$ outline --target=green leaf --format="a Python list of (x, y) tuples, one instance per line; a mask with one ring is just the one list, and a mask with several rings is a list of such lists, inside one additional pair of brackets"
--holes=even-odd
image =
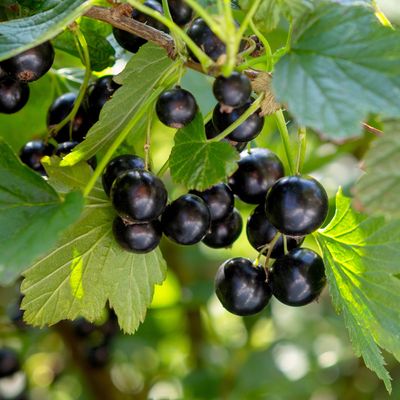
[(383, 214), (389, 217), (400, 217), (400, 174), (399, 170), (400, 138), (400, 121), (385, 123), (385, 133), (382, 138), (376, 139), (364, 160), (365, 173), (357, 183), (355, 189), (357, 198), (369, 213), (374, 213)]
[(73, 165), (81, 160), (88, 159), (94, 155), (100, 150), (111, 146), (119, 134), (139, 111), (143, 111), (143, 105), (152, 93), (159, 82), (174, 64), (168, 57), (164, 49), (151, 44), (147, 44), (141, 48), (137, 54), (130, 60), (125, 69), (118, 77), (118, 83), (122, 83), (122, 87), (117, 90), (113, 96), (104, 106), (101, 112), (99, 121), (91, 128), (87, 136), (86, 140), (76, 147), (73, 152), (66, 156), (61, 165)]
[(0, 61), (11, 57), (52, 38), (62, 31), (71, 23), (86, 11), (94, 4), (94, 0), (64, 0), (62, 1), (55, 1), (47, 2), (48, 6), (41, 12), (35, 15), (25, 18), (8, 21), (0, 24)]
[(240, 158), (237, 152), (228, 142), (208, 142), (205, 135), (204, 126), (202, 115), (199, 112), (193, 122), (177, 132), (175, 136), (175, 143), (170, 156), (169, 164), (172, 177), (175, 182), (183, 184), (189, 189), (205, 190), (214, 184), (226, 180), (237, 168), (237, 160)]
[(342, 139), (357, 136), (361, 131), (361, 123), (369, 113), (381, 113), (386, 116), (395, 117), (400, 115), (400, 76), (398, 72), (400, 68), (400, 33), (381, 25), (369, 7), (346, 7), (338, 5), (329, 5), (320, 8), (303, 21), (302, 26), (298, 27), (298, 34), (289, 53), (277, 63), (273, 81), (273, 87), (279, 101), (288, 104), (289, 111), (294, 115), (300, 125), (308, 126), (334, 139)]
[(83, 199), (80, 193), (68, 193), (63, 200), (41, 176), (22, 164), (7, 144), (0, 140), (0, 268), (0, 284), (9, 284), (19, 275), (21, 271), (27, 268), (33, 260), (47, 251), (54, 245), (60, 232), (77, 220), (83, 207)]
[(384, 382), (388, 391), (391, 390), (390, 376), (384, 367), (385, 363), (378, 346), (394, 355), (400, 361), (400, 342), (399, 338), (400, 326), (400, 281), (397, 276), (400, 272), (400, 221), (394, 221), (388, 224), (381, 218), (368, 218), (351, 209), (351, 199), (344, 197), (340, 189), (336, 198), (336, 214), (328, 226), (314, 235), (322, 251), (331, 295), (337, 312), (343, 314), (355, 352), (363, 357), (366, 365), (378, 375)]
[[(112, 225), (115, 213), (99, 182), (92, 191), (80, 220), (65, 232), (55, 249), (39, 260), (28, 270), (24, 273), (25, 278), (22, 285), (22, 291), (25, 295), (22, 307), (25, 311), (24, 318), (30, 324), (38, 326), (51, 325), (63, 319), (74, 319), (80, 315), (91, 321), (99, 319), (108, 301), (117, 314), (120, 326), (126, 333), (133, 333), (144, 319), (147, 309), (152, 299), (155, 284), (161, 284), (165, 278), (166, 265), (159, 250), (153, 251), (147, 254), (135, 254), (125, 251), (115, 242), (112, 232)], [(89, 179), (91, 172), (84, 162), (71, 167), (58, 168), (58, 160), (52, 160), (51, 164), (45, 166), (52, 184), (62, 191), (84, 187)]]

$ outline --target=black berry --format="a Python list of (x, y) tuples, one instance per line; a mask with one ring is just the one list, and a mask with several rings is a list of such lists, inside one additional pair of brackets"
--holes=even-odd
[(176, 88), (163, 92), (158, 99), (156, 105), (156, 113), (161, 122), (168, 126), (178, 129), (188, 125), (194, 118), (197, 112), (198, 107), (195, 99), (191, 93), (177, 86)]
[(199, 197), (193, 194), (187, 194), (180, 197), (167, 206), (161, 218), (161, 222), (164, 234), (169, 238), (177, 243), (184, 245), (191, 245), (199, 242), (204, 238), (210, 226), (210, 212), (205, 202)]
[(241, 316), (252, 315), (261, 311), (268, 303), (272, 295), (270, 287), (266, 280), (266, 274), (264, 269), (259, 266), (255, 267), (249, 259), (240, 257), (227, 260), (218, 269), (215, 280), (216, 295), (224, 307), (232, 313)]
[(302, 248), (297, 248), (292, 250), (284, 256), (277, 259), (274, 263), (271, 270), (270, 278), (273, 295), (280, 301), (285, 304), (292, 306), (303, 306), (317, 299), (325, 285), (326, 280), (323, 261), (320, 256), (311, 250)]
[[(206, 123), (205, 128), (206, 139), (211, 139), (217, 136), (220, 132), (215, 128), (213, 123), (212, 120), (211, 120)], [(239, 142), (233, 141), (227, 138), (225, 138), (221, 140), (227, 142), (230, 144), (239, 152), (240, 152), (245, 149), (248, 143), (249, 142)]]
[(293, 236), (304, 236), (314, 231), (322, 225), (328, 213), (328, 197), (324, 189), (320, 183), (313, 178), (304, 176), (291, 176), (280, 179), (272, 186), (267, 195), (265, 204), (266, 214), (270, 222), (282, 233)]
[(241, 233), (243, 225), (242, 217), (238, 211), (235, 208), (230, 214), (223, 219), (218, 221), (212, 222), (210, 230), (207, 234), (203, 240), (203, 243), (212, 248), (223, 248), (231, 246), (239, 237)]
[[(278, 231), (268, 220), (265, 213), (265, 206), (263, 202), (262, 204), (258, 205), (249, 217), (247, 222), (246, 231), (248, 239), (253, 248), (259, 251), (266, 245), (272, 241), (278, 232)], [(284, 241), (282, 235), (281, 235), (275, 244), (271, 254), (272, 258), (280, 257), (284, 255)], [(286, 236), (287, 246), (287, 250), (292, 250), (292, 249), (300, 246), (304, 241), (304, 237), (294, 237)], [(263, 253), (266, 254), (267, 250)]]
[[(59, 143), (57, 147), (55, 153), (58, 157), (63, 157), (68, 154), (72, 152), (72, 151), (79, 143), (75, 141), (66, 141), (68, 142)], [(88, 164), (94, 169), (95, 169), (97, 165), (97, 161), (96, 156), (94, 156), (88, 160), (87, 161)]]
[(19, 371), (20, 367), (20, 366), (17, 355), (14, 351), (8, 348), (1, 348), (0, 351), (0, 378), (2, 378), (13, 375), (15, 372)]
[(22, 82), (31, 82), (36, 80), (43, 76), (51, 67), (53, 63), (55, 54), (52, 46), (50, 42), (46, 42), (42, 44), (30, 49), (2, 62), (2, 68), (12, 77)]
[(157, 219), (147, 223), (135, 224), (125, 224), (121, 218), (117, 217), (114, 219), (113, 228), (114, 238), (121, 247), (128, 251), (135, 253), (146, 253), (152, 251), (159, 245), (162, 235), (162, 230), (160, 222)]
[(168, 194), (162, 181), (150, 172), (143, 170), (135, 169), (124, 172), (115, 179), (111, 189), (111, 200), (113, 205), (119, 216), (125, 220), (133, 222), (149, 222), (159, 217), (166, 206)]
[(20, 110), (25, 106), (28, 101), (30, 92), (28, 85), (7, 77), (0, 81), (0, 113), (11, 114), (15, 113)]
[(41, 159), (45, 156), (51, 156), (54, 152), (54, 148), (51, 144), (47, 144), (41, 140), (34, 140), (25, 144), (20, 151), (20, 157), (21, 161), (32, 169), (44, 175), (45, 175), (45, 171), (41, 163)]
[(193, 14), (193, 10), (186, 4), (185, 0), (168, 0), (168, 4), (172, 19), (177, 25), (181, 26), (185, 25), (191, 21)]
[(253, 148), (250, 153), (247, 150), (242, 152), (238, 170), (229, 178), (229, 185), (234, 193), (242, 200), (247, 203), (254, 204), (260, 204), (265, 200), (265, 196), (269, 188), (280, 178), (284, 175), (284, 169), (282, 163), (276, 155), (267, 149), (259, 148)]
[(118, 28), (113, 27), (113, 34), (115, 39), (120, 46), (124, 49), (134, 54), (138, 52), (141, 46), (148, 42), (144, 39), (128, 32)]

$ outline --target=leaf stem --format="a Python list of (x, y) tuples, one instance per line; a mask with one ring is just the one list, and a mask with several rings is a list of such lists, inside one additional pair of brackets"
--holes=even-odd
[(300, 127), (298, 130), (298, 137), (299, 145), (296, 164), (296, 173), (298, 176), (301, 172), (302, 166), (303, 166), (306, 153), (306, 137), (307, 132), (305, 127)]
[(170, 160), (169, 157), (160, 169), (157, 174), (158, 177), (162, 177), (168, 169), (169, 167), (169, 162)]
[[(269, 243), (265, 261), (264, 264), (264, 268), (266, 271), (266, 275), (268, 270), (268, 266), (271, 256), (272, 252), (277, 242), (281, 236), (282, 234), (279, 232), (276, 233), (276, 234), (270, 243)], [(268, 280), (268, 275), (267, 278)]]
[(236, 55), (239, 49), (240, 40), (238, 35), (237, 35), (235, 23), (233, 17), (231, 5), (231, 0), (223, 0), (223, 4), (225, 27), (225, 34), (224, 41), (226, 45), (226, 61), (222, 67), (222, 73), (227, 77), (231, 75), (235, 67), (236, 63)]
[(283, 113), (284, 112), (280, 109), (274, 114), (275, 118), (284, 148), (286, 156), (288, 163), (290, 176), (295, 174), (295, 169), (290, 143), (290, 139), (289, 134), (286, 123)]
[(268, 70), (269, 72), (272, 67), (272, 60), (273, 56), (271, 47), (268, 40), (266, 38), (258, 29), (255, 24), (253, 20), (251, 18), (250, 22), (250, 26), (253, 31), (262, 43), (264, 47), (265, 51), (266, 66), (267, 72)]
[(144, 146), (145, 160), (145, 169), (148, 170), (149, 168), (150, 149), (151, 143), (151, 137), (152, 117), (152, 110), (150, 109), (149, 108), (146, 135), (146, 141)]

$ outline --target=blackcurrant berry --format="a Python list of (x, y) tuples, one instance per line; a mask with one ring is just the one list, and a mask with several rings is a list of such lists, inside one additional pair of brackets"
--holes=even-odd
[(191, 93), (177, 86), (176, 88), (163, 92), (158, 99), (156, 105), (156, 113), (161, 122), (168, 126), (179, 129), (189, 124), (194, 119), (198, 109), (198, 107), (195, 99)]
[(277, 259), (274, 263), (271, 270), (270, 278), (273, 295), (284, 304), (292, 306), (302, 306), (308, 304), (318, 298), (325, 285), (326, 280), (323, 261), (320, 256), (311, 250), (302, 248), (297, 248), (292, 250), (284, 256)]
[(110, 359), (110, 353), (108, 347), (106, 343), (95, 346), (94, 346), (88, 349), (87, 354), (87, 360), (89, 364), (92, 368), (101, 368), (105, 367), (108, 363)]
[(125, 220), (133, 222), (149, 222), (159, 217), (164, 210), (166, 205), (168, 196), (167, 191), (162, 181), (157, 177), (151, 173), (145, 170), (133, 169), (120, 174), (115, 180), (111, 188), (111, 200), (113, 205), (119, 216)]
[(124, 155), (118, 156), (111, 160), (107, 165), (103, 173), (102, 178), (102, 182), (105, 193), (109, 196), (110, 195), (111, 187), (116, 178), (122, 173), (134, 169), (145, 169), (145, 164), (144, 160), (140, 157), (133, 155), (124, 154)]
[(0, 351), (0, 378), (2, 378), (13, 375), (15, 372), (19, 371), (20, 367), (19, 361), (17, 355), (14, 350), (12, 350), (8, 348), (1, 348)]
[(35, 47), (25, 51), (13, 57), (2, 62), (2, 68), (13, 78), (22, 82), (31, 82), (36, 80), (43, 76), (51, 67), (53, 63), (55, 54), (53, 47), (50, 42), (45, 42)]
[(255, 267), (251, 261), (246, 258), (239, 257), (227, 260), (218, 269), (215, 280), (216, 295), (224, 307), (226, 309), (232, 313), (241, 316), (253, 315), (261, 311), (268, 303), (272, 295), (270, 286), (266, 281), (266, 274), (264, 269), (259, 266)]
[(205, 202), (199, 197), (193, 194), (187, 194), (180, 197), (167, 206), (161, 218), (161, 222), (164, 234), (169, 238), (179, 244), (186, 245), (194, 244), (200, 242), (206, 234), (210, 226), (210, 212)]
[(115, 217), (113, 225), (113, 230), (114, 238), (121, 247), (128, 251), (135, 253), (147, 253), (155, 249), (159, 245), (162, 235), (162, 230), (160, 222), (157, 219), (147, 223), (133, 224), (125, 224), (121, 218)]
[(190, 7), (186, 4), (185, 0), (168, 0), (168, 4), (172, 19), (177, 25), (181, 26), (185, 25), (191, 21), (193, 15), (193, 11), (191, 7)]
[(284, 169), (282, 163), (276, 155), (267, 149), (259, 148), (253, 148), (250, 153), (246, 150), (241, 153), (241, 158), (238, 164), (239, 168), (229, 179), (229, 185), (234, 193), (244, 202), (252, 204), (260, 204), (265, 200), (265, 196), (269, 188), (280, 178), (284, 175)]
[(212, 248), (222, 248), (231, 246), (239, 237), (241, 233), (243, 224), (242, 218), (238, 210), (235, 209), (223, 219), (218, 221), (212, 222), (210, 230), (204, 238), (203, 243)]
[(210, 211), (211, 221), (215, 221), (223, 219), (232, 212), (234, 205), (234, 196), (231, 190), (227, 185), (223, 183), (219, 183), (206, 190), (201, 192), (194, 190), (190, 192), (200, 197), (204, 200), (208, 207)]
[(15, 113), (20, 110), (25, 106), (28, 101), (30, 92), (29, 87), (27, 84), (16, 81), (10, 78), (6, 77), (0, 81), (0, 113), (11, 114)]
[(141, 46), (148, 42), (144, 39), (133, 34), (118, 28), (113, 27), (113, 35), (118, 44), (124, 49), (134, 54), (138, 52)]
[(88, 97), (88, 107), (89, 105), (88, 113), (93, 122), (96, 122), (99, 118), (100, 112), (105, 103), (111, 98), (114, 93), (120, 86), (120, 85), (113, 81), (113, 76), (109, 75), (108, 76), (104, 76), (98, 79), (92, 87)]
[[(72, 151), (79, 143), (75, 141), (66, 141), (68, 142), (60, 143), (57, 147), (55, 153), (58, 157), (63, 157), (68, 154), (72, 152)], [(97, 165), (97, 161), (96, 156), (94, 156), (90, 158), (87, 162), (93, 169), (95, 169)]]
[(270, 222), (282, 233), (293, 236), (304, 236), (314, 231), (320, 227), (326, 218), (328, 211), (328, 197), (324, 189), (320, 183), (313, 178), (304, 176), (290, 176), (278, 180), (270, 189), (267, 195), (265, 206), (266, 214)]
[(81, 338), (88, 338), (92, 333), (96, 331), (97, 327), (95, 324), (88, 321), (84, 318), (80, 317), (72, 322), (72, 324), (75, 335)]
[[(247, 142), (253, 139), (259, 135), (263, 128), (264, 122), (264, 117), (259, 116), (259, 110), (257, 110), (252, 114), (226, 137), (229, 139), (238, 142)], [(223, 131), (239, 119), (251, 105), (252, 101), (250, 99), (244, 106), (234, 109), (229, 113), (223, 111), (218, 103), (215, 107), (213, 114), (213, 123), (215, 127), (219, 132)]]
[(41, 163), (41, 159), (45, 156), (50, 156), (54, 154), (54, 148), (51, 144), (47, 144), (41, 140), (34, 140), (25, 144), (20, 151), (20, 157), (21, 161), (32, 169), (44, 175), (45, 175), (45, 171)]
[[(258, 205), (249, 217), (247, 223), (246, 231), (248, 239), (253, 248), (259, 251), (266, 245), (272, 241), (278, 232), (278, 231), (268, 220), (265, 213), (265, 206), (263, 202), (262, 204)], [(273, 258), (284, 256), (284, 241), (281, 235), (276, 242), (272, 251), (271, 256)], [(294, 237), (286, 236), (287, 246), (287, 250), (292, 250), (292, 249), (300, 246), (304, 241), (304, 237)], [(267, 250), (263, 253), (266, 254)]]
[(213, 91), (214, 95), (218, 101), (227, 112), (233, 111), (232, 109), (244, 106), (250, 99), (252, 88), (249, 78), (245, 75), (235, 71), (228, 77), (220, 76), (215, 79), (213, 87)]
[[(92, 124), (88, 115), (83, 106), (81, 106), (72, 122), (72, 137), (70, 137), (70, 126), (71, 122), (67, 123), (62, 129), (57, 132), (54, 138), (59, 143), (70, 141), (75, 141), (79, 142), (83, 141)], [(72, 110), (77, 97), (75, 93), (66, 93), (55, 100), (48, 111), (47, 120), (47, 125), (49, 128), (61, 122), (69, 115)]]
[[(206, 123), (205, 128), (206, 137), (207, 139), (211, 139), (217, 136), (220, 132), (218, 132), (213, 123), (212, 120), (211, 120)], [(248, 143), (249, 142), (239, 142), (233, 141), (227, 138), (225, 138), (221, 141), (227, 142), (233, 146), (238, 152), (240, 152), (245, 149)]]

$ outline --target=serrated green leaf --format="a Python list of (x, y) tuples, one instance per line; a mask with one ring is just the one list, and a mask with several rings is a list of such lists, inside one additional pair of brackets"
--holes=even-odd
[(47, 251), (54, 245), (60, 233), (78, 218), (83, 207), (83, 199), (80, 193), (68, 193), (63, 200), (41, 176), (22, 164), (7, 144), (0, 139), (0, 279), (0, 284), (9, 284), (25, 269), (31, 264), (33, 260)]
[(53, 38), (67, 26), (80, 16), (94, 4), (94, 0), (65, 0), (61, 1), (53, 1), (41, 12), (29, 17), (8, 21), (0, 24), (0, 61), (11, 57), (21, 52)]
[(361, 178), (356, 185), (355, 190), (357, 198), (369, 213), (374, 213), (383, 214), (391, 218), (396, 217), (400, 217), (400, 174), (399, 169), (400, 155), (400, 122), (396, 121), (385, 124), (385, 134), (374, 142), (371, 148), (366, 155), (364, 162), (365, 173)]
[(343, 313), (353, 346), (357, 354), (362, 356), (367, 366), (377, 374), (384, 382), (388, 391), (391, 390), (390, 376), (384, 367), (384, 360), (378, 346), (393, 354), (400, 361), (400, 310), (398, 306), (400, 301), (400, 280), (396, 277), (400, 272), (400, 221), (393, 221), (387, 225), (382, 218), (368, 218), (351, 209), (351, 199), (345, 198), (340, 190), (336, 198), (336, 212), (335, 216), (328, 226), (314, 235), (322, 251), (331, 295), (336, 309), (339, 313)]
[[(52, 325), (63, 319), (74, 319), (80, 315), (91, 321), (99, 319), (108, 301), (115, 311), (121, 328), (128, 333), (133, 333), (144, 319), (147, 309), (152, 299), (155, 284), (161, 284), (165, 278), (166, 266), (159, 249), (146, 254), (133, 254), (122, 249), (115, 241), (112, 234), (112, 225), (115, 213), (99, 182), (92, 191), (80, 220), (65, 232), (55, 249), (39, 260), (28, 270), (24, 273), (25, 278), (22, 285), (22, 291), (25, 295), (22, 307), (25, 311), (24, 318), (30, 324), (37, 326)], [(78, 164), (73, 167), (61, 168), (57, 165), (58, 160), (54, 159), (46, 168), (52, 184), (62, 191), (78, 187), (84, 187), (92, 173), (85, 163)]]
[(207, 142), (202, 115), (199, 112), (193, 122), (177, 132), (175, 136), (175, 143), (170, 156), (169, 165), (172, 177), (175, 182), (183, 184), (189, 189), (205, 190), (214, 184), (226, 180), (237, 168), (238, 153), (229, 143), (223, 142)]
[(380, 113), (386, 116), (395, 117), (400, 115), (400, 76), (398, 72), (400, 68), (400, 33), (382, 26), (374, 15), (373, 10), (367, 7), (346, 7), (338, 5), (327, 5), (320, 8), (302, 22), (302, 26), (298, 28), (299, 34), (292, 46), (291, 51), (277, 63), (273, 83), (273, 87), (279, 101), (288, 104), (289, 111), (294, 115), (300, 125), (309, 126), (333, 139), (340, 139), (358, 136), (361, 131), (361, 123), (369, 113)]

